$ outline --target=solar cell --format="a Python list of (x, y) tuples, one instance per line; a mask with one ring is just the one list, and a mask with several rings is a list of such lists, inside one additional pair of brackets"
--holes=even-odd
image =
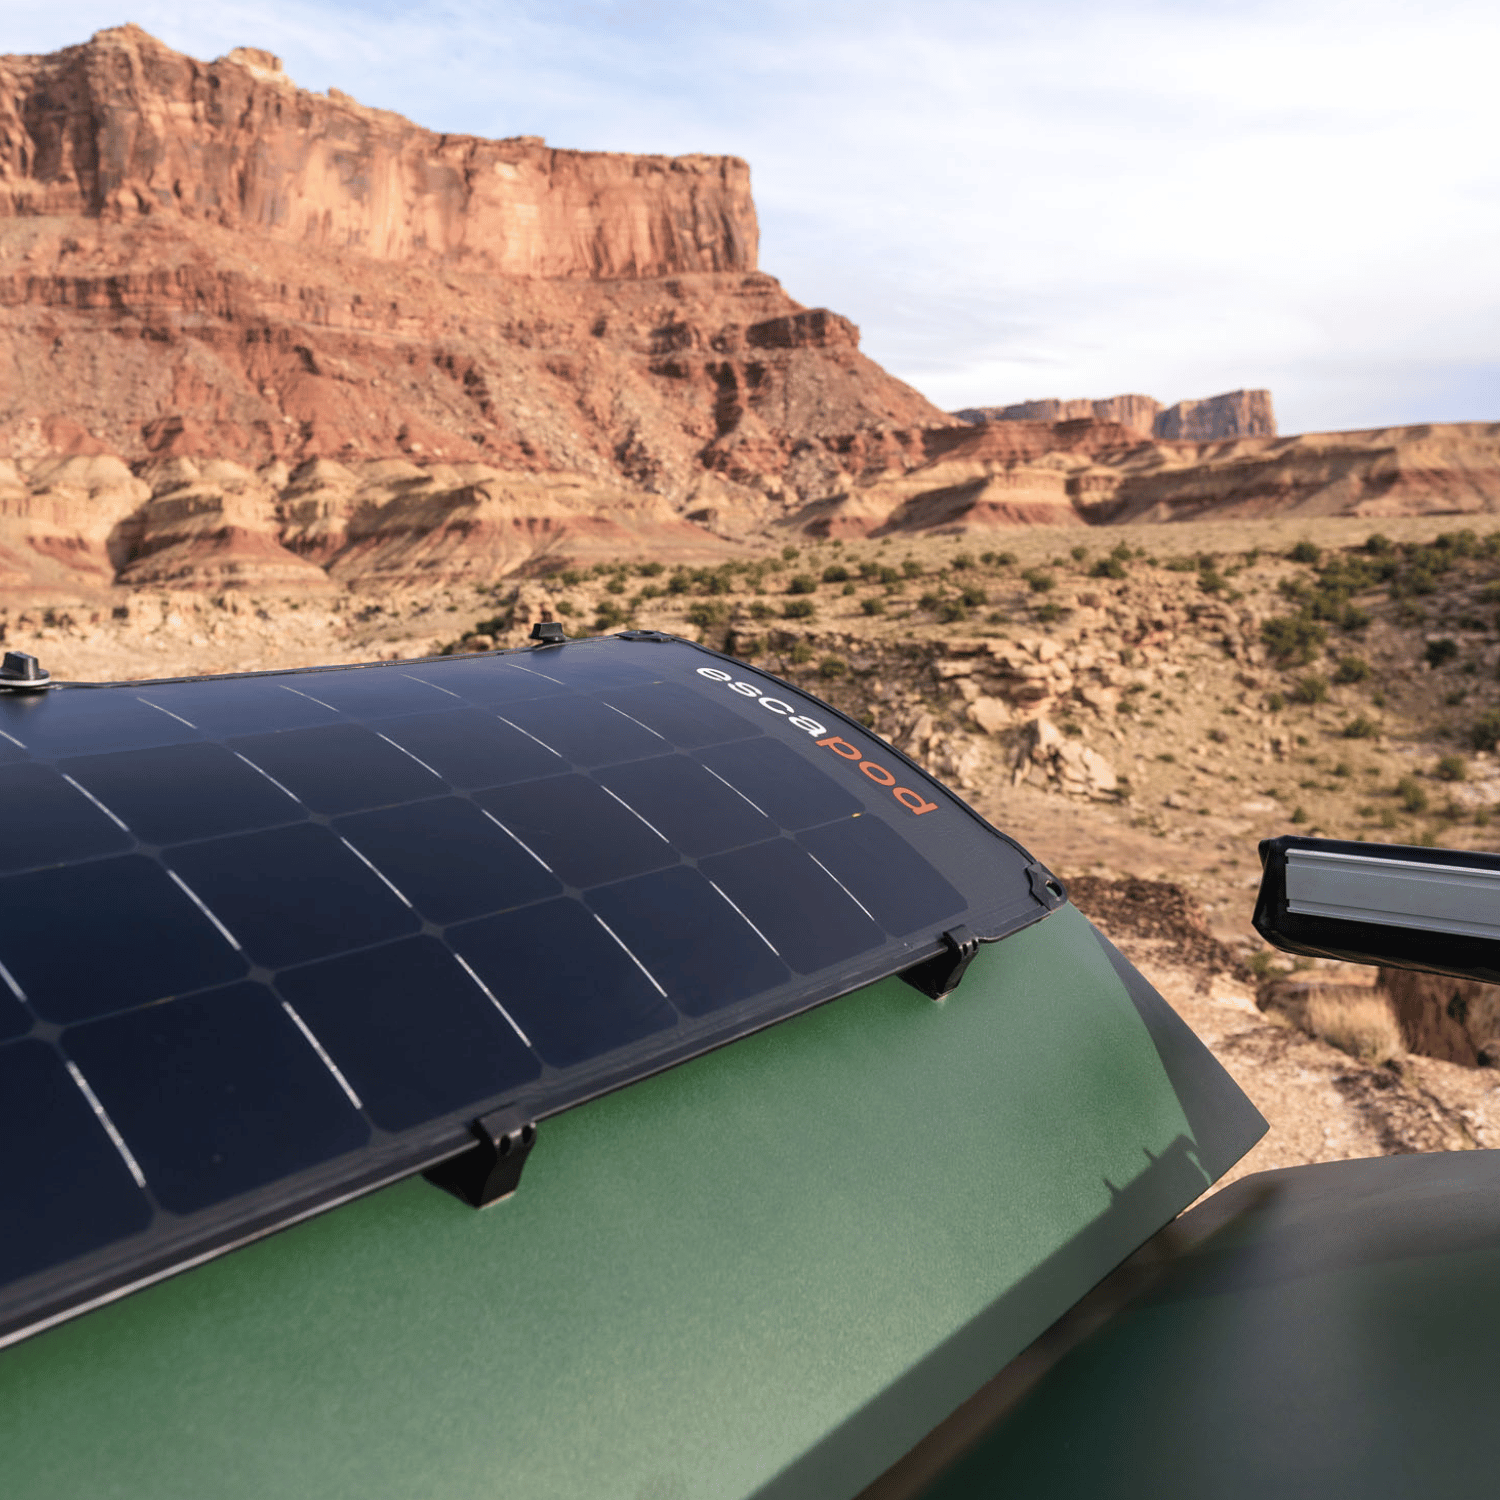
[(4, 1204), (8, 1231), (0, 1235), (0, 1280), (13, 1281), (147, 1228), (153, 1211), (61, 1055), (40, 1041), (24, 1041), (0, 1049), (0, 1141), (0, 1203)]
[(345, 669), (57, 689), (22, 700), (0, 692), (0, 788), (9, 809), (0, 838), (0, 1128), (17, 1147), (0, 1164), (0, 1217), (36, 1216), (23, 1246), (0, 1234), (0, 1343), (54, 1314), (459, 1150), (474, 1117), (508, 1106), (536, 1119), (936, 954), (949, 927), (997, 939), (1047, 913), (1028, 876), (1029, 858), (865, 730), (787, 685), (688, 643), (651, 637), (578, 641), (534, 651)]
[(231, 739), (228, 747), (270, 777), (316, 813), (337, 814), (439, 794), (444, 789), (441, 777), (410, 753), (361, 725), (340, 724)]
[(882, 941), (884, 935), (857, 900), (805, 852), (787, 839), (776, 839), (701, 860), (698, 867), (748, 919), (793, 970), (804, 975), (844, 961)]
[(393, 882), (422, 915), (440, 925), (518, 906), (562, 893), (561, 882), (477, 805), (465, 799), (446, 797), (337, 819), (334, 829)]
[(452, 929), (448, 935), (456, 951), (467, 960), (547, 1064), (563, 1068), (583, 1062), (601, 1051), (623, 1046), (671, 1025), (675, 1017), (659, 984), (619, 939), (578, 903), (564, 898), (524, 910), (492, 916)]
[(43, 865), (60, 864), (128, 849), (132, 843), (129, 833), (78, 786), (67, 781), (58, 771), (32, 761), (0, 768), (0, 805), (4, 805), (4, 836), (0, 840), (0, 871), (16, 871)]
[(185, 888), (153, 859), (134, 854), (0, 879), (0, 959), (38, 1014), (48, 1021), (64, 1024), (235, 979), (247, 970), (244, 957)]
[(444, 945), (431, 937), (421, 936), (281, 973), (277, 986), (319, 1038), (378, 1126), (395, 1132), (456, 1112), (535, 1078), (541, 1070), (538, 1061), (500, 1009)]
[(606, 787), (577, 773), (478, 793), (474, 800), (569, 886), (582, 889), (675, 863), (678, 855), (661, 832)]
[(63, 1047), (83, 1072), (135, 1158), (155, 1198), (171, 1212), (189, 1213), (360, 1147), (370, 1135), (355, 1098), (318, 1051), (310, 1036), (264, 985), (245, 983), (149, 1007), (68, 1029)]
[(101, 802), (145, 844), (160, 845), (267, 827), (305, 817), (305, 811), (290, 795), (227, 748), (209, 741), (67, 759), (58, 768)]
[(165, 854), (166, 863), (190, 885), (254, 961), (270, 969), (305, 962), (416, 930), (420, 923), (404, 894), (331, 830), (310, 823), (176, 847)]

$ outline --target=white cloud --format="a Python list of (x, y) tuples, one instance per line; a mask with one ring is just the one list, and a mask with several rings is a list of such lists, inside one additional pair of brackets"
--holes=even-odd
[[(433, 127), (487, 134), (538, 133), (561, 145), (623, 150), (732, 151), (751, 159), (762, 221), (763, 264), (805, 302), (831, 305), (863, 325), (866, 351), (945, 405), (1142, 390), (1170, 400), (1246, 385), (1271, 385), (1286, 429), (1500, 416), (1500, 292), (1491, 268), (1500, 232), (1500, 95), (1491, 78), (1500, 14), (1482, 4), (1252, 3), (1231, 8), (1165, 0), (1073, 0), (1044, 9), (969, 0), (737, 4), (459, 1), (422, 7), (241, 3), (205, 8), (152, 0), (136, 18), (170, 44), (207, 57), (244, 42), (278, 51), (304, 86), (335, 86)], [(86, 0), (63, 16), (34, 4), (11, 14), (6, 50), (51, 50), (118, 19)]]

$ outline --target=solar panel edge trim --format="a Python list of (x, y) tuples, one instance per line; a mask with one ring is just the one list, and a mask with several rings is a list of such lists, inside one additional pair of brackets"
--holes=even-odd
[[(383, 1186), (424, 1170), (472, 1148), (471, 1120), (500, 1108), (517, 1107), (537, 1122), (660, 1072), (944, 953), (943, 931), (932, 930), (882, 944), (779, 985), (775, 1005), (767, 1008), (760, 993), (702, 1015), (684, 1011), (666, 1032), (652, 1032), (609, 1051), (563, 1088), (555, 1069), (416, 1131), (403, 1131), (401, 1141), (375, 1141), (347, 1160), (339, 1158), (200, 1211), (213, 1219), (209, 1228), (192, 1215), (165, 1233), (154, 1220), (149, 1230), (17, 1280), (0, 1297), (0, 1348)], [(994, 827), (966, 801), (864, 725), (796, 685), (682, 637), (626, 634), (464, 658), (439, 656), (398, 663), (369, 663), (231, 674), (210, 678), (157, 679), (155, 685), (291, 678), (357, 672), (381, 673), (470, 661), (555, 660), (567, 649), (603, 658), (607, 642), (628, 643), (647, 653), (662, 644), (691, 650), (715, 670), (697, 675), (725, 681), (744, 673), (861, 740), (873, 742), (882, 758), (916, 786), (935, 789), (970, 824), (1007, 848), (1031, 875), (1042, 867), (1013, 839)], [(1030, 906), (990, 901), (978, 934), (982, 942), (998, 941), (1051, 914), (1033, 885)], [(150, 682), (55, 685), (50, 693), (152, 687)], [(152, 1243), (126, 1265), (132, 1243), (149, 1236)], [(572, 689), (586, 694), (613, 690), (584, 680)], [(683, 753), (668, 740), (665, 753)]]

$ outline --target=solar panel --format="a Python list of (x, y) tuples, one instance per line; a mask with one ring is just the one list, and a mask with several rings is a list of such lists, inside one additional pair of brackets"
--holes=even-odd
[(682, 640), (630, 633), (511, 653), (332, 669), (0, 694), (0, 1052), (0, 1212), (23, 1231), (0, 1236), (0, 1343), (467, 1148), (474, 1119), (503, 1108), (535, 1121), (959, 945), (953, 933), (995, 941), (1044, 916), (1052, 905), (1027, 854), (867, 730), (784, 682)]

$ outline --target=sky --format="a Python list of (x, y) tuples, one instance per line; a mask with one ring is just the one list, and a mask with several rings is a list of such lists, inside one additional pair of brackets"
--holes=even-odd
[(242, 44), (275, 51), (300, 86), (338, 89), (442, 132), (543, 135), (554, 146), (656, 153), (727, 152), (749, 160), (761, 229), (761, 265), (805, 305), (832, 307), (860, 325), (865, 352), (945, 408), (1142, 391), (1168, 403), (1242, 387), (1270, 387), (1283, 433), (1500, 417), (1500, 25), (1500, 6), (1484, 3), (1293, 0), (1050, 0), (1043, 6), (1006, 0), (448, 0), (444, 3), (353, 3), (349, 0), (133, 0), (77, 0), (68, 6), (8, 0), (0, 52), (48, 52), (130, 19), (179, 50), (208, 60)]

